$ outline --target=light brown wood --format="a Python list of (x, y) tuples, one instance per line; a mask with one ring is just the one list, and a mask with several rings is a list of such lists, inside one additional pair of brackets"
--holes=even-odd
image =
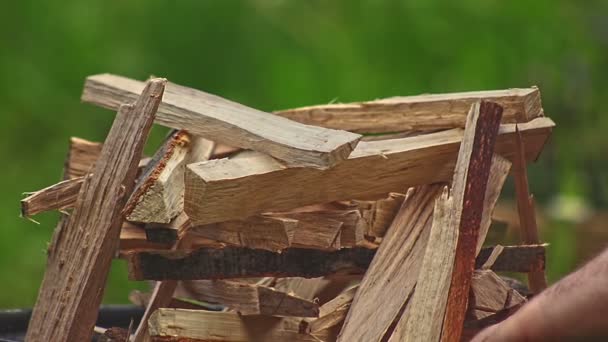
[[(270, 157), (262, 156), (251, 158), (223, 159), (187, 165), (186, 174), (185, 210), (193, 222), (198, 225), (245, 218), (261, 212), (274, 211), (285, 211), (308, 205), (333, 201), (379, 197), (391, 192), (402, 191), (404, 187), (451, 180), (458, 150), (463, 132), (461, 128), (409, 138), (360, 143), (349, 159), (328, 170), (323, 171), (306, 168), (288, 168)], [(549, 118), (539, 118), (520, 126), (526, 147), (527, 160), (535, 160), (549, 135), (554, 124)], [(495, 150), (509, 159), (513, 156), (515, 125), (502, 125)]]
[(473, 275), (471, 285), (471, 293), (473, 294), (470, 300), (469, 317), (477, 320), (482, 319), (505, 309), (509, 309), (518, 306), (523, 305), (526, 301), (524, 297), (505, 283), (500, 277), (490, 270), (476, 270)]
[(353, 299), (360, 285), (356, 285), (346, 290), (330, 301), (321, 306), (319, 312), (319, 317), (317, 318), (304, 320), (306, 327), (306, 331), (314, 334), (324, 330), (326, 330), (336, 326), (343, 322), (351, 305)]
[(85, 177), (79, 177), (77, 178), (65, 180), (58, 183), (32, 193), (25, 198), (21, 200), (21, 215), (24, 217), (32, 216), (42, 212), (54, 210), (63, 210), (73, 207), (83, 184), (85, 180)]
[(173, 341), (177, 340), (190, 341), (252, 342), (281, 341), (306, 342), (317, 342), (326, 340), (324, 335), (315, 336), (299, 332), (299, 325), (302, 319), (265, 316), (241, 316), (236, 313), (228, 312), (215, 312), (199, 310), (167, 309), (159, 309), (150, 317), (149, 324), (150, 332), (153, 341)]
[(385, 237), (368, 269), (354, 298), (352, 305), (337, 341), (380, 341), (387, 333), (392, 322), (397, 319), (400, 312), (407, 301), (416, 282), (426, 247), (431, 227), (434, 203), (441, 192), (442, 185), (416, 187), (410, 190), (401, 208), (387, 232)]
[(66, 179), (72, 179), (84, 176), (90, 173), (101, 153), (102, 147), (102, 143), (90, 141), (76, 137), (70, 138), (68, 155), (65, 162), (64, 168), (65, 172), (64, 177)]
[(414, 96), (402, 96), (370, 101), (341, 104), (331, 104), (314, 106), (278, 111), (275, 114), (300, 122), (325, 127), (363, 133), (375, 133), (394, 132), (412, 130), (426, 130), (464, 127), (466, 116), (471, 105), (478, 100), (486, 100), (495, 102), (504, 107), (503, 123), (526, 122), (543, 115), (540, 93), (537, 87), (530, 88), (438, 94), (426, 94)]
[(405, 196), (404, 194), (396, 193), (390, 193), (387, 197), (376, 201), (354, 201), (356, 202), (363, 217), (368, 223), (369, 230), (365, 233), (369, 236), (378, 237), (383, 237), (394, 218), (404, 200)]
[(26, 341), (90, 341), (97, 316), (112, 258), (119, 243), (120, 228), (123, 220), (121, 212), (134, 183), (138, 164), (164, 90), (166, 80), (160, 79), (150, 80), (135, 104), (121, 106), (103, 147), (101, 157), (97, 162), (92, 176), (86, 176), (78, 196), (74, 211), (65, 222), (56, 229), (48, 253), (47, 268), (29, 326)]
[[(361, 136), (354, 133), (306, 125), (264, 112), (197, 90), (177, 85), (169, 84), (158, 113), (156, 123), (178, 129), (185, 129), (192, 133), (220, 143), (262, 152), (284, 161), (289, 165), (298, 167), (329, 168), (347, 158), (355, 147)], [(143, 82), (109, 74), (101, 74), (87, 77), (81, 100), (114, 110), (120, 103), (132, 100), (143, 88)]]
[(511, 162), (504, 158), (496, 154), (492, 158), (492, 163), (490, 168), (490, 172), (486, 188), (486, 192), (484, 198), (484, 202), (482, 216), (480, 225), (478, 243), (477, 241), (476, 255), (479, 253), (486, 239), (487, 234), (492, 223), (492, 214), (497, 203), (504, 184), (511, 168)]
[(453, 271), (452, 273), (441, 336), (442, 341), (452, 342), (459, 341), (462, 334), (472, 273), (474, 269), (481, 226), (482, 215), (487, 187), (503, 109), (497, 104), (490, 102), (473, 103), (467, 119), (463, 141), (460, 147), (452, 184), (452, 189), (451, 193), (454, 199), (454, 209), (453, 219), (454, 227), (458, 227), (458, 240)]
[[(518, 128), (516, 142), (517, 156), (514, 162), (514, 177), (521, 236), (521, 240), (526, 244), (536, 244), (540, 243), (535, 211), (534, 198), (529, 192), (526, 161), (524, 155), (525, 151), (525, 147), (522, 141), (522, 136)], [(528, 283), (531, 290), (535, 293), (539, 293), (547, 287), (547, 283), (544, 272), (540, 271), (535, 271), (528, 274)]]
[(447, 187), (445, 187), (442, 194), (435, 202), (432, 225), (429, 238), (417, 281), (415, 290), (403, 314), (399, 319), (388, 342), (407, 341), (426, 341), (431, 342), (440, 340), (444, 315), (454, 262), (458, 232), (454, 224), (454, 198), (449, 195)]
[(319, 305), (311, 300), (301, 298), (292, 294), (280, 291), (270, 287), (236, 281), (216, 280), (201, 280), (199, 281), (187, 281), (183, 282), (183, 286), (196, 300), (224, 305), (235, 311), (243, 315), (260, 315), (281, 316), (304, 317), (317, 317), (319, 314)]

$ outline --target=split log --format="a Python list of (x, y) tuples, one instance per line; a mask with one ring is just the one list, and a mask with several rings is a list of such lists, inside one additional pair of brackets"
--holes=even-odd
[[(376, 251), (360, 247), (335, 251), (326, 251), (314, 249), (285, 249), (281, 253), (239, 247), (213, 248), (206, 247), (191, 251), (133, 251), (125, 256), (129, 266), (129, 279), (134, 280), (161, 280), (170, 279), (183, 280), (249, 278), (270, 276), (281, 277), (299, 277), (312, 278), (330, 275), (340, 272), (344, 274), (363, 274), (370, 264)], [(545, 266), (545, 245), (533, 245), (529, 246), (505, 246), (495, 259), (490, 258), (495, 247), (483, 248), (475, 262), (478, 267), (489, 264), (489, 268), (496, 272), (528, 272), (532, 270), (542, 270)]]
[(395, 193), (389, 193), (387, 197), (376, 201), (354, 201), (357, 205), (362, 214), (362, 216), (368, 223), (368, 230), (365, 235), (376, 237), (383, 237), (395, 217), (405, 198), (405, 194)]
[(91, 172), (95, 163), (101, 154), (103, 144), (98, 142), (94, 142), (75, 137), (70, 138), (68, 155), (66, 159), (64, 167), (65, 173), (65, 179), (72, 179), (85, 176)]
[(467, 318), (477, 320), (482, 319), (506, 309), (511, 309), (517, 306), (523, 305), (526, 301), (524, 297), (505, 283), (500, 277), (490, 270), (476, 270), (473, 275), (471, 285), (471, 295), (469, 309)]
[[(397, 215), (388, 230), (385, 237), (367, 271), (353, 300), (352, 306), (345, 320), (344, 324), (337, 341), (380, 341), (387, 333), (391, 325), (399, 316), (409, 297), (415, 285), (422, 262), (431, 227), (434, 203), (442, 188), (441, 184), (410, 189)], [(373, 317), (372, 323), (369, 317)]]
[(458, 240), (448, 299), (446, 306), (445, 315), (441, 336), (442, 341), (460, 341), (466, 312), (468, 297), (480, 233), (480, 228), (484, 206), (484, 199), (480, 194), (485, 194), (492, 163), (492, 158), (497, 138), (503, 110), (499, 105), (491, 102), (482, 102), (473, 104), (467, 118), (464, 136), (460, 149), (452, 186), (452, 195), (454, 199), (454, 215), (453, 219), (454, 227), (458, 227)]
[(450, 284), (458, 237), (458, 231), (455, 226), (454, 213), (454, 197), (449, 196), (447, 187), (445, 187), (441, 196), (436, 200), (433, 214), (431, 231), (422, 262), (415, 289), (403, 314), (398, 320), (393, 332), (388, 341), (440, 341), (442, 327)]
[(48, 253), (47, 267), (28, 329), (26, 341), (90, 341), (97, 316), (112, 258), (119, 242), (120, 229), (122, 222), (122, 211), (127, 196), (132, 190), (136, 175), (138, 164), (150, 129), (163, 93), (166, 80), (154, 79), (149, 81), (134, 105), (125, 105), (121, 106), (103, 147), (101, 157), (97, 162), (92, 176), (86, 176), (78, 196), (74, 211), (55, 231)]
[(291, 293), (305, 299), (313, 300), (323, 305), (332, 300), (346, 289), (360, 282), (361, 275), (346, 276), (342, 275), (334, 277), (304, 278), (299, 277), (285, 278), (273, 278), (275, 279), (272, 285), (274, 288), (283, 292)]
[(21, 215), (24, 217), (32, 216), (42, 212), (53, 210), (65, 210), (73, 207), (76, 201), (82, 186), (85, 181), (86, 177), (80, 177), (78, 178), (68, 179), (30, 194), (25, 198), (21, 200)]
[(277, 341), (316, 342), (326, 340), (325, 335), (313, 335), (300, 332), (299, 326), (301, 319), (285, 317), (287, 318), (267, 316), (241, 316), (236, 313), (228, 312), (215, 312), (200, 310), (166, 309), (159, 309), (151, 317), (148, 323), (151, 337), (153, 342), (182, 341), (201, 341), (210, 342), (214, 341), (231, 342), (256, 342)]
[(302, 322), (304, 322), (306, 331), (314, 334), (334, 327), (343, 322), (350, 308), (353, 299), (360, 285), (356, 285), (346, 290), (336, 297), (319, 308), (319, 317), (314, 319), (307, 319)]
[[(462, 129), (445, 131), (408, 138), (373, 142), (361, 142), (349, 158), (335, 167), (324, 171), (307, 168), (294, 168), (286, 167), (270, 157), (261, 155), (255, 158), (214, 160), (187, 165), (186, 174), (185, 210), (194, 224), (198, 225), (245, 218), (262, 212), (275, 211), (285, 211), (312, 204), (344, 200), (380, 197), (390, 192), (398, 191), (406, 187), (451, 180), (458, 149), (463, 136)], [(539, 118), (520, 126), (526, 147), (527, 160), (535, 160), (554, 125), (549, 118)], [(496, 152), (508, 158), (513, 157), (515, 130), (515, 125), (502, 125), (498, 139)], [(256, 197), (256, 201), (248, 200)]]
[(233, 310), (238, 312), (242, 315), (258, 315), (281, 316), (304, 317), (315, 317), (319, 316), (319, 305), (311, 300), (305, 299), (285, 292), (279, 291), (271, 287), (263, 286), (235, 281), (215, 280), (201, 280), (199, 281), (189, 281), (183, 283), (184, 287), (196, 300), (224, 305)]
[(276, 111), (275, 114), (303, 123), (330, 128), (362, 133), (380, 133), (401, 131), (418, 130), (448, 129), (458, 127), (464, 127), (468, 111), (473, 103), (480, 100), (486, 100), (496, 102), (504, 108), (503, 123), (527, 122), (539, 116), (543, 116), (540, 93), (537, 87), (530, 88), (438, 94), (427, 94), (415, 96), (401, 96), (371, 101), (342, 104), (332, 104), (312, 106), (280, 111)]
[[(158, 113), (157, 123), (177, 129), (185, 129), (194, 134), (228, 145), (250, 149), (265, 153), (284, 161), (289, 165), (296, 167), (310, 167), (322, 169), (330, 168), (348, 157), (362, 136), (354, 133), (305, 125), (242, 105), (211, 94), (181, 86), (169, 84)], [(120, 103), (132, 100), (143, 88), (143, 82), (108, 74), (87, 77), (81, 100), (114, 110)]]

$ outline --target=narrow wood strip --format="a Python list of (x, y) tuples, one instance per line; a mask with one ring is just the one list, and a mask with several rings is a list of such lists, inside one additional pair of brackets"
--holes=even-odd
[(28, 329), (26, 341), (90, 341), (97, 316), (112, 258), (119, 243), (120, 228), (123, 220), (122, 211), (127, 196), (132, 190), (142, 152), (164, 90), (166, 79), (154, 79), (149, 81), (135, 104), (121, 106), (103, 147), (101, 157), (97, 162), (92, 176), (86, 176), (79, 193), (74, 211), (55, 232), (48, 253), (47, 267)]
[[(289, 168), (270, 157), (262, 155), (252, 158), (215, 160), (187, 165), (186, 174), (185, 210), (194, 224), (198, 225), (245, 218), (259, 213), (271, 211), (285, 211), (312, 204), (354, 199), (378, 198), (390, 192), (401, 191), (407, 187), (451, 180), (463, 132), (461, 128), (408, 138), (371, 142), (361, 142), (349, 158), (331, 169), (322, 171), (308, 168)], [(526, 147), (527, 160), (536, 160), (554, 124), (549, 118), (539, 118), (520, 126)], [(514, 157), (515, 125), (502, 125), (497, 143), (496, 152), (508, 158)]]
[[(355, 147), (361, 136), (354, 133), (306, 125), (248, 107), (205, 92), (177, 85), (169, 84), (158, 113), (156, 123), (178, 129), (185, 129), (192, 133), (220, 143), (262, 152), (284, 161), (289, 165), (300, 167), (329, 168), (347, 158)], [(114, 110), (119, 104), (133, 99), (143, 89), (143, 82), (109, 74), (101, 74), (87, 77), (81, 100)]]
[(439, 94), (428, 94), (413, 96), (402, 96), (370, 101), (341, 104), (328, 104), (276, 111), (275, 114), (300, 122), (313, 125), (362, 133), (379, 133), (418, 130), (446, 129), (464, 126), (469, 108), (475, 101), (484, 100), (496, 102), (504, 108), (503, 123), (527, 122), (543, 114), (539, 89), (533, 86), (532, 88), (497, 90)]
[(459, 153), (457, 164), (452, 185), (452, 194), (454, 198), (454, 223), (459, 232), (455, 260), (446, 308), (441, 340), (454, 342), (460, 340), (466, 312), (468, 297), (480, 233), (480, 228), (484, 206), (484, 198), (478, 194), (485, 194), (503, 110), (499, 105), (491, 102), (481, 102), (473, 105), (468, 117), (463, 140)]
[(69, 151), (64, 166), (64, 179), (72, 179), (84, 176), (92, 172), (95, 163), (101, 154), (102, 147), (102, 143), (89, 141), (78, 137), (71, 137), (69, 143)]

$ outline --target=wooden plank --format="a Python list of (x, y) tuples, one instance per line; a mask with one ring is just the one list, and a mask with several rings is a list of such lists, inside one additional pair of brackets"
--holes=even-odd
[[(248, 278), (269, 276), (284, 277), (299, 277), (312, 278), (334, 274), (340, 271), (346, 271), (350, 274), (363, 274), (370, 264), (376, 252), (375, 250), (359, 247), (334, 251), (326, 251), (314, 249), (287, 248), (280, 253), (239, 247), (228, 247), (224, 248), (202, 248), (192, 251), (134, 251), (124, 257), (128, 260), (130, 280), (156, 280), (173, 279), (182, 280)], [(491, 260), (489, 268), (497, 272), (526, 272), (537, 269), (545, 269), (545, 245), (533, 245), (531, 246), (509, 246), (501, 247), (502, 251), (495, 260)], [(494, 247), (482, 248), (475, 264), (480, 267), (488, 262)]]
[[(237, 219), (243, 219), (258, 213), (272, 211), (285, 211), (312, 204), (354, 199), (377, 198), (390, 192), (401, 191), (406, 187), (451, 180), (460, 143), (464, 132), (460, 129), (446, 131), (401, 139), (360, 143), (349, 159), (330, 169), (323, 171), (307, 168), (288, 168), (268, 156), (240, 159), (223, 159), (187, 165), (186, 174), (185, 210), (193, 222), (198, 225)], [(539, 118), (520, 126), (526, 147), (527, 160), (535, 160), (539, 153), (554, 124), (549, 118)], [(515, 130), (515, 125), (502, 125), (497, 143), (496, 152), (508, 158), (513, 158)]]
[(137, 170), (137, 166), (164, 90), (166, 79), (154, 79), (148, 82), (140, 97), (134, 105), (122, 105), (104, 144), (101, 157), (96, 164), (93, 175), (85, 179), (78, 196), (74, 211), (65, 222), (56, 229), (48, 253), (47, 267), (28, 329), (26, 341), (85, 341), (91, 338), (111, 261), (119, 242), (120, 229), (123, 217), (121, 213), (126, 200), (126, 196), (132, 190)]
[(478, 320), (482, 319), (506, 309), (510, 309), (524, 304), (526, 300), (523, 296), (509, 286), (497, 275), (493, 271), (487, 270), (476, 270), (473, 275), (471, 285), (471, 291), (472, 295), (470, 299), (470, 303), (468, 311), (470, 315), (466, 318)]
[[(322, 169), (330, 168), (348, 157), (361, 137), (359, 134), (306, 125), (248, 107), (205, 92), (176, 85), (169, 84), (158, 113), (156, 123), (178, 129), (185, 129), (194, 134), (228, 145), (250, 149), (265, 153), (296, 167), (310, 167)], [(108, 74), (101, 74), (87, 77), (81, 100), (114, 110), (119, 104), (133, 99), (143, 89), (143, 82)]]
[(385, 237), (367, 271), (354, 298), (352, 305), (337, 341), (380, 341), (387, 333), (388, 328), (398, 316), (414, 288), (422, 262), (431, 227), (434, 203), (441, 192), (442, 185), (433, 185), (410, 189), (402, 206), (387, 232)]
[(430, 235), (416, 284), (416, 288), (405, 311), (398, 321), (393, 332), (388, 341), (440, 341), (442, 327), (456, 251), (456, 245), (458, 238), (458, 231), (455, 226), (454, 215), (454, 198), (449, 196), (447, 187), (445, 187), (441, 196), (436, 200), (434, 210)]
[(484, 208), (484, 199), (480, 194), (485, 194), (501, 119), (503, 110), (499, 105), (491, 102), (482, 102), (473, 104), (468, 116), (463, 141), (461, 145), (452, 185), (452, 195), (454, 199), (454, 223), (459, 232), (454, 266), (452, 274), (441, 337), (442, 341), (459, 341), (461, 337), (466, 311), (471, 279), (474, 268), (482, 216)]
[(324, 335), (313, 336), (299, 331), (299, 326), (301, 319), (266, 316), (241, 316), (236, 313), (228, 312), (215, 312), (199, 310), (169, 309), (159, 309), (150, 317), (149, 324), (152, 341), (196, 341), (253, 342), (279, 341), (310, 342), (316, 342), (326, 340)]
[(195, 300), (225, 305), (231, 309), (238, 312), (242, 315), (260, 315), (281, 316), (304, 317), (317, 317), (319, 314), (319, 305), (311, 300), (305, 299), (286, 292), (279, 291), (271, 287), (249, 284), (237, 281), (213, 280), (202, 280), (198, 281), (192, 281), (184, 283), (184, 286)]
[(24, 217), (32, 216), (42, 212), (53, 210), (63, 210), (73, 207), (86, 177), (81, 177), (77, 178), (65, 180), (58, 183), (32, 193), (25, 198), (21, 200), (21, 215)]
[(129, 221), (147, 223), (151, 222), (160, 223), (168, 223), (183, 210), (184, 176), (184, 170), (187, 156), (190, 146), (190, 137), (187, 132), (182, 130), (171, 134), (152, 159), (138, 183), (125, 208), (125, 214)]
[[(536, 244), (540, 243), (538, 228), (536, 222), (536, 217), (534, 199), (529, 190), (526, 161), (524, 157), (525, 149), (519, 129), (517, 129), (517, 156), (514, 163), (514, 177), (521, 236), (521, 240), (526, 244), (531, 243)], [(547, 288), (547, 283), (544, 272), (540, 271), (535, 271), (528, 274), (528, 281), (530, 289), (536, 294)]]
[(102, 148), (102, 143), (90, 141), (76, 137), (71, 137), (69, 143), (69, 151), (64, 165), (65, 175), (65, 179), (72, 179), (85, 176), (91, 172), (95, 163), (101, 154)]
[(485, 193), (483, 209), (476, 250), (476, 255), (479, 253), (483, 245), (492, 222), (492, 214), (496, 205), (504, 184), (511, 168), (511, 162), (500, 156), (495, 154), (492, 158), (491, 166)]
[(275, 114), (303, 123), (330, 128), (339, 129), (362, 133), (379, 133), (418, 130), (446, 129), (465, 126), (466, 117), (471, 105), (478, 100), (486, 100), (496, 102), (504, 108), (503, 123), (527, 122), (543, 114), (540, 92), (536, 87), (529, 88), (438, 94), (428, 94), (413, 96), (402, 96), (370, 101), (341, 104), (332, 104), (312, 106), (280, 111), (276, 111)]

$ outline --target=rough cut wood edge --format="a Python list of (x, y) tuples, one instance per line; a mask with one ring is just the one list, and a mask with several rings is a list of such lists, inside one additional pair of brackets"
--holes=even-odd
[(307, 332), (315, 333), (332, 328), (343, 322), (351, 305), (353, 299), (360, 285), (356, 285), (346, 290), (330, 301), (321, 306), (319, 310), (319, 318), (307, 319), (303, 320), (303, 323)]
[[(360, 247), (335, 251), (326, 251), (314, 249), (285, 249), (281, 253), (238, 247), (214, 248), (205, 247), (192, 251), (133, 251), (123, 256), (128, 262), (130, 280), (158, 280), (171, 279), (182, 280), (246, 278), (272, 276), (281, 277), (297, 277), (314, 278), (334, 274), (338, 272), (347, 272), (351, 274), (363, 274), (369, 266), (376, 251)], [(542, 270), (545, 266), (545, 245), (506, 246), (489, 268), (496, 272), (528, 272), (532, 270)], [(495, 247), (482, 248), (476, 260), (477, 267), (484, 266)]]
[(449, 196), (447, 186), (435, 203), (430, 234), (416, 283), (416, 288), (405, 311), (399, 319), (388, 342), (399, 341), (440, 341), (443, 319), (448, 295), (458, 236), (458, 231), (454, 226), (454, 214), (453, 197)]
[[(169, 84), (158, 113), (156, 123), (178, 129), (184, 129), (208, 139), (229, 145), (258, 151), (268, 154), (293, 166), (327, 169), (347, 158), (355, 147), (362, 136), (354, 133), (306, 125), (248, 107), (205, 92), (177, 85)], [(114, 110), (121, 103), (131, 101), (143, 89), (143, 82), (108, 74), (102, 74), (87, 77), (81, 100)]]
[(74, 212), (69, 217), (55, 232), (48, 253), (47, 267), (28, 329), (26, 341), (90, 341), (97, 316), (113, 254), (118, 246), (121, 225), (123, 218), (121, 213), (127, 196), (132, 190), (142, 152), (164, 90), (166, 80), (161, 79), (150, 80), (135, 104), (121, 106), (103, 147), (101, 157), (97, 162), (92, 176), (87, 176), (80, 190)]
[(166, 309), (159, 309), (151, 317), (148, 324), (152, 341), (195, 341), (252, 342), (277, 341), (312, 342), (324, 341), (327, 336), (321, 335), (314, 336), (300, 332), (300, 319), (265, 316), (242, 316), (232, 312), (215, 312), (200, 310)]
[[(328, 170), (323, 171), (312, 169), (286, 167), (270, 157), (262, 155), (256, 158), (211, 160), (207, 162), (188, 165), (186, 171), (185, 211), (194, 223), (198, 225), (244, 218), (263, 212), (274, 211), (285, 211), (312, 204), (344, 200), (379, 197), (394, 191), (403, 191), (404, 187), (446, 181), (450, 182), (463, 132), (461, 128), (409, 138), (360, 143), (349, 159)], [(554, 125), (549, 118), (539, 118), (520, 126), (525, 142), (528, 160), (535, 160), (541, 150)], [(515, 125), (502, 125), (495, 151), (508, 158), (514, 157)]]
[(400, 193), (389, 193), (387, 197), (376, 201), (354, 201), (358, 207), (362, 216), (368, 224), (368, 230), (365, 235), (376, 237), (383, 237), (405, 199), (405, 195)]
[(72, 179), (84, 176), (91, 172), (95, 163), (99, 157), (103, 146), (102, 143), (89, 141), (78, 137), (71, 137), (69, 143), (69, 150), (68, 155), (64, 164), (64, 179)]
[(200, 301), (224, 305), (235, 311), (243, 315), (263, 315), (289, 317), (318, 317), (319, 313), (319, 305), (311, 300), (304, 299), (289, 293), (279, 291), (271, 287), (263, 286), (236, 281), (214, 280), (202, 280), (198, 281), (183, 282), (184, 287), (193, 298)]
[(523, 305), (526, 300), (523, 296), (509, 286), (497, 275), (493, 271), (487, 270), (476, 270), (472, 275), (470, 304), (468, 310), (468, 314), (467, 318), (471, 319), (479, 320), (504, 310)]
[[(337, 341), (379, 341), (386, 335), (387, 331), (407, 301), (416, 283), (429, 234), (435, 200), (441, 192), (442, 185), (431, 185), (410, 189), (400, 209), (388, 230), (385, 237), (365, 274), (351, 306)], [(373, 317), (373, 324), (369, 324), (370, 317)]]
[(45, 211), (56, 210), (62, 210), (72, 208), (79, 194), (81, 187), (85, 180), (85, 176), (77, 178), (65, 180), (58, 183), (32, 193), (25, 198), (21, 200), (21, 213), (22, 217), (29, 217)]
[(381, 133), (414, 130), (448, 129), (458, 127), (464, 127), (467, 114), (471, 105), (478, 100), (486, 100), (498, 103), (504, 108), (503, 123), (526, 122), (543, 115), (540, 92), (536, 87), (528, 88), (469, 92), (395, 97), (371, 101), (342, 104), (330, 104), (313, 106), (277, 111), (273, 113), (298, 122), (330, 128), (362, 133)]
[(147, 223), (151, 222), (160, 223), (168, 223), (183, 210), (183, 193), (184, 189), (183, 176), (187, 153), (190, 147), (190, 136), (183, 130), (172, 133), (157, 152), (148, 165), (147, 169), (139, 181), (124, 210), (126, 216), (129, 221)]
[(479, 194), (485, 194), (492, 163), (492, 158), (496, 143), (503, 109), (495, 103), (483, 101), (472, 105), (468, 116), (463, 140), (461, 144), (452, 184), (452, 195), (454, 199), (454, 224), (458, 229), (458, 240), (454, 265), (446, 308), (441, 340), (448, 342), (455, 342), (460, 340), (465, 317), (472, 274), (474, 270), (475, 259), (480, 232), (480, 228), (484, 206), (484, 198)]

